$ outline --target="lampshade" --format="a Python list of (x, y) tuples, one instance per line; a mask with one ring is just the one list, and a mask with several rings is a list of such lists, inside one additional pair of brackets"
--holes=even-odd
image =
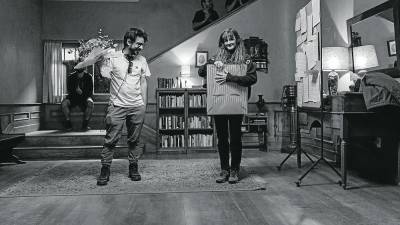
[(191, 75), (190, 70), (190, 68), (191, 70), (190, 65), (181, 65), (181, 75), (184, 76), (189, 76)]
[(323, 48), (322, 49), (322, 69), (326, 71), (335, 70), (349, 70), (349, 53), (348, 48), (344, 47), (325, 47)]
[(376, 52), (375, 47), (374, 45), (367, 45), (363, 46), (353, 47), (354, 65), (354, 69), (356, 70), (360, 70), (379, 66)]

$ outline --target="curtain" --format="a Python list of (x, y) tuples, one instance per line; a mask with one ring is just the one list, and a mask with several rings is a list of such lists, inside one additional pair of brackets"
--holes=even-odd
[(45, 41), (44, 46), (44, 60), (43, 95), (43, 103), (60, 103), (65, 92), (66, 86), (66, 72), (62, 62), (62, 42), (58, 41)]

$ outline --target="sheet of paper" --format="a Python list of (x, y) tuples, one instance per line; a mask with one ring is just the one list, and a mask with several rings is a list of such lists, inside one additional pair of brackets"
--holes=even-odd
[(318, 35), (313, 35), (312, 38), (312, 51), (314, 52), (315, 56), (315, 61), (316, 61), (320, 60), (319, 49), (319, 44)]
[(300, 31), (301, 27), (300, 15), (299, 12), (296, 16), (295, 27), (295, 32)]
[(307, 33), (308, 32), (304, 33), (301, 35), (301, 38), (302, 42), (308, 41), (307, 40)]
[(306, 9), (304, 6), (300, 11), (300, 19), (301, 33), (306, 33), (307, 31), (307, 20)]
[(295, 73), (295, 80), (296, 82), (300, 82), (301, 80), (304, 76), (304, 74), (299, 73)]
[(296, 52), (295, 57), (296, 68), (296, 72), (300, 74), (304, 74), (306, 70), (307, 66), (306, 56), (304, 52)]
[(312, 19), (313, 27), (320, 23), (320, 0), (312, 0)]
[(302, 107), (303, 99), (303, 84), (302, 82), (298, 82), (297, 85), (297, 105), (300, 107)]
[(296, 35), (296, 47), (300, 46), (303, 42), (302, 37), (300, 36), (302, 36), (300, 32), (297, 32)]
[(312, 14), (308, 15), (307, 16), (307, 40), (310, 41), (311, 41), (313, 33), (313, 29)]
[(309, 80), (307, 75), (306, 78), (305, 76), (302, 80), (303, 86), (303, 102), (309, 102)]
[(310, 74), (308, 77), (309, 99), (309, 101), (314, 102), (319, 102), (320, 100), (320, 77), (321, 77), (319, 72), (315, 75), (316, 77), (316, 79), (315, 79), (313, 74)]
[(318, 60), (318, 41), (313, 35), (310, 42), (309, 40), (305, 45), (304, 43), (304, 50), (307, 57), (307, 69), (309, 70), (313, 69), (316, 65), (316, 63)]

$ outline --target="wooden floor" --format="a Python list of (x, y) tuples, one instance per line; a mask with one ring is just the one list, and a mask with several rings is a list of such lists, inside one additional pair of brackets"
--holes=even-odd
[[(301, 187), (296, 187), (295, 182), (310, 164), (303, 161), (306, 165), (301, 169), (297, 169), (294, 157), (279, 171), (275, 168), (286, 155), (275, 152), (269, 152), (247, 151), (244, 158), (258, 174), (259, 178), (267, 181), (267, 189), (260, 191), (172, 193), (152, 194), (106, 195), (24, 197), (0, 198), (0, 224), (132, 224), (191, 225), (210, 225), (214, 224), (223, 225), (269, 224), (274, 225), (336, 225), (345, 224), (354, 225), (391, 224), (396, 225), (400, 224), (400, 187), (376, 183), (353, 176), (350, 177), (350, 184), (357, 188), (349, 190), (344, 190), (337, 185), (338, 177), (329, 168), (324, 165), (319, 166), (304, 179)], [(2, 182), (18, 182), (23, 176), (19, 174), (0, 174)], [(216, 157), (212, 154), (206, 157)]]

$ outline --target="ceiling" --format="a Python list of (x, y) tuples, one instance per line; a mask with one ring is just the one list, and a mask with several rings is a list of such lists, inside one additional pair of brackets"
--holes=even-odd
[(393, 11), (393, 9), (389, 9), (385, 11), (384, 11), (377, 15), (388, 20), (392, 22), (394, 22)]
[(139, 2), (139, 0), (48, 0), (46, 1), (59, 2)]

